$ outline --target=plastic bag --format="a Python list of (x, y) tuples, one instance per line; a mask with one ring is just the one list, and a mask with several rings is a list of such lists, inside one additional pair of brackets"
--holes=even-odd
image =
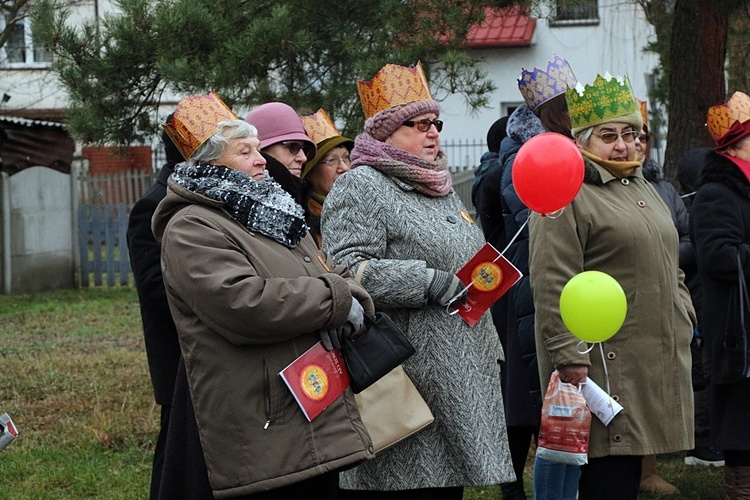
[(557, 371), (554, 371), (551, 376), (543, 403), (541, 423), (538, 439), (537, 456), (551, 462), (562, 463), (572, 465), (583, 465), (587, 463), (588, 448), (591, 419), (591, 415), (580, 389), (574, 385), (562, 382)]

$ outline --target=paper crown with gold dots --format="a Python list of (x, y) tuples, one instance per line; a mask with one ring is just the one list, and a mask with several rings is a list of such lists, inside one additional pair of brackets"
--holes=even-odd
[(317, 144), (327, 139), (341, 135), (335, 125), (326, 111), (321, 108), (315, 114), (300, 117), (306, 132), (309, 137)]
[(536, 68), (531, 71), (522, 68), (520, 77), (518, 80), (518, 87), (528, 106), (533, 110), (543, 103), (555, 97), (564, 93), (568, 87), (574, 87), (577, 82), (575, 75), (566, 60), (553, 53), (553, 59), (547, 63), (546, 71)]
[(742, 92), (735, 92), (727, 103), (714, 106), (709, 109), (707, 115), (707, 126), (709, 131), (716, 142), (718, 149), (726, 148), (744, 137), (750, 133), (750, 96)]
[(620, 77), (614, 77), (606, 73), (603, 77), (598, 74), (592, 85), (583, 86), (579, 83), (575, 88), (567, 88), (566, 97), (571, 124), (571, 131), (574, 136), (582, 130), (602, 123), (619, 122), (628, 123), (640, 132), (643, 126), (643, 119), (639, 110), (627, 75)]
[(357, 86), (366, 120), (381, 111), (392, 107), (416, 101), (432, 99), (428, 84), (421, 62), (414, 67), (408, 67), (392, 64), (388, 64), (378, 71), (374, 78), (368, 82), (358, 81)]
[(186, 160), (209, 138), (217, 131), (217, 123), (224, 121), (231, 121), (239, 119), (214, 91), (208, 94), (183, 98), (178, 105), (169, 124), (162, 125), (165, 131)]

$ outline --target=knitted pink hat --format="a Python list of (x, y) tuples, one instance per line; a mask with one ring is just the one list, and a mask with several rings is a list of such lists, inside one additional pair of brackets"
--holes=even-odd
[(422, 114), (429, 113), (434, 113), (439, 116), (440, 107), (438, 102), (433, 99), (424, 99), (403, 104), (384, 109), (366, 120), (364, 127), (364, 131), (379, 141), (384, 141), (394, 133), (404, 122)]
[(284, 141), (298, 141), (303, 143), (305, 155), (309, 159), (314, 157), (317, 149), (315, 144), (306, 133), (302, 121), (292, 107), (280, 102), (270, 102), (256, 107), (247, 114), (245, 120), (257, 128), (261, 150)]

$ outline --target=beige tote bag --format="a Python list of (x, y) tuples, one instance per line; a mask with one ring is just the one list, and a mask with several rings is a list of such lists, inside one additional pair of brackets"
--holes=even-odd
[(375, 453), (380, 452), (423, 429), (434, 421), (434, 416), (411, 380), (400, 365), (376, 382), (355, 396), (362, 420), (370, 435), (373, 443)]

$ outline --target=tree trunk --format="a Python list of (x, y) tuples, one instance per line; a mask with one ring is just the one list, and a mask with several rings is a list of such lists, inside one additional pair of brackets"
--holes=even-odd
[(676, 179), (676, 162), (687, 150), (696, 147), (710, 147), (716, 145), (705, 125), (708, 107), (725, 102), (725, 81), (724, 76), (728, 23), (728, 15), (720, 9), (719, 1), (687, 0), (676, 0), (675, 4), (670, 53), (671, 64), (669, 90), (669, 123), (664, 166), (666, 177), (671, 180)]

